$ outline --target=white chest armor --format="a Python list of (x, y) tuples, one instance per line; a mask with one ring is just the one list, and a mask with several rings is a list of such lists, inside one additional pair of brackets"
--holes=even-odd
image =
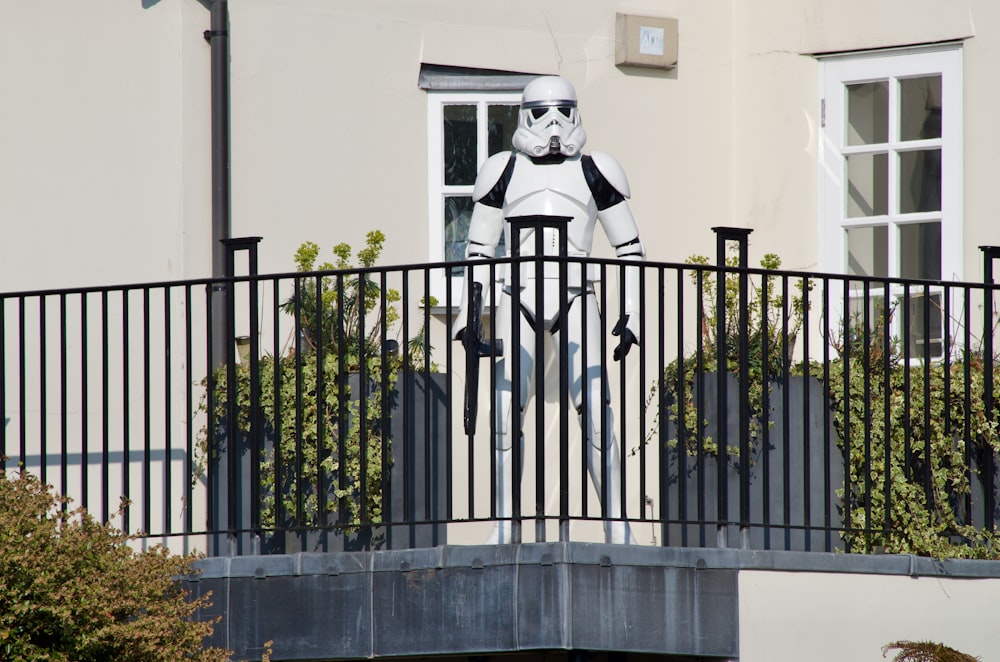
[[(538, 215), (567, 217), (571, 219), (567, 224), (568, 255), (573, 256), (587, 256), (591, 252), (598, 209), (583, 173), (581, 161), (578, 157), (556, 164), (537, 164), (526, 158), (518, 158), (506, 192), (503, 214), (504, 218)], [(559, 250), (557, 228), (544, 228), (544, 254), (556, 256)], [(521, 255), (534, 255), (536, 242), (532, 231), (521, 231)], [(510, 224), (505, 222), (504, 229), (506, 246), (513, 246)]]

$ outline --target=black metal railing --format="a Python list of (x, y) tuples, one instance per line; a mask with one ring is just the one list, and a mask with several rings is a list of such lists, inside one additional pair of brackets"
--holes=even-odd
[[(634, 541), (645, 544), (747, 547), (760, 549), (939, 552), (942, 546), (986, 544), (997, 523), (995, 321), (992, 264), (1000, 249), (984, 246), (984, 284), (783, 271), (772, 261), (757, 269), (747, 265), (747, 231), (717, 228), (717, 262), (645, 263), (528, 254), (486, 262), (485, 337), (501, 338), (502, 299), (535, 312), (556, 292), (553, 343), (538, 335), (530, 346), (538, 360), (523, 362), (521, 326), (514, 325), (501, 356), (484, 357), (470, 395), (478, 397), (480, 417), (469, 435), (463, 428), (466, 362), (453, 317), (462, 303), (461, 274), (472, 274), (471, 262), (264, 275), (256, 274), (256, 240), (230, 242), (229, 252), (250, 250), (249, 274), (222, 279), (0, 294), (0, 462), (7, 471), (25, 467), (99, 517), (151, 541), (218, 554), (427, 546), (450, 542), (480, 542), (502, 515), (520, 540), (604, 539), (603, 521), (628, 521)], [(513, 443), (515, 471), (498, 476), (494, 439), (506, 421), (495, 396), (508, 360), (514, 375), (530, 370), (534, 378), (510, 384), (514, 402), (529, 388), (525, 411), (514, 408), (510, 425), (523, 431), (524, 445)], [(621, 362), (613, 359), (624, 281), (638, 281), (640, 343)], [(596, 347), (597, 398), (576, 387), (584, 375), (563, 368)], [(557, 286), (549, 292), (526, 286), (549, 264)], [(566, 319), (602, 310), (597, 322), (570, 334)], [(573, 298), (587, 288), (582, 273), (594, 276), (593, 297)], [(574, 419), (596, 421), (587, 441)], [(513, 493), (508, 513), (497, 509), (506, 489)]]

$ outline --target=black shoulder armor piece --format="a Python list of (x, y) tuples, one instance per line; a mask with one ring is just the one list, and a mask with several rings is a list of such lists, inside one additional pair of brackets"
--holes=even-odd
[(613, 186), (601, 172), (590, 155), (584, 155), (581, 160), (584, 177), (593, 196), (598, 210), (603, 211), (623, 201), (627, 198)]

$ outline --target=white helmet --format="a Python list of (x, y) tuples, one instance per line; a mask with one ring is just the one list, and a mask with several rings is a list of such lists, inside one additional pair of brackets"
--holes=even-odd
[(586, 134), (582, 126), (578, 109), (576, 92), (572, 84), (564, 78), (556, 76), (543, 76), (533, 80), (524, 88), (519, 116), (518, 127), (512, 138), (513, 147), (533, 157), (540, 157), (552, 154), (571, 156), (579, 154), (586, 140)]

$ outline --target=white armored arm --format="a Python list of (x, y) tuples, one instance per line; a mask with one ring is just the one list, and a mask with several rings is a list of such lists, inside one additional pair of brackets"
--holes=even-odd
[[(641, 261), (645, 260), (645, 249), (639, 237), (638, 228), (626, 201), (630, 194), (628, 182), (623, 169), (613, 157), (600, 151), (592, 154), (594, 172), (588, 174), (588, 181), (598, 203), (598, 218), (619, 259)], [(631, 345), (639, 342), (641, 335), (639, 322), (640, 298), (640, 267), (627, 267), (622, 270), (624, 274), (622, 287), (624, 299), (621, 303), (623, 316), (614, 330), (615, 335), (621, 336), (621, 343), (613, 355), (616, 360), (622, 358), (629, 350)]]
[[(503, 152), (490, 157), (479, 171), (473, 193), (474, 206), (470, 221), (466, 259), (471, 260), (486, 260), (494, 257), (503, 231), (503, 220), (502, 207), (505, 190), (513, 169), (514, 157), (510, 152)], [(465, 270), (459, 312), (453, 327), (455, 339), (461, 339), (468, 320), (468, 305), (470, 285), (469, 278), (469, 269)], [(487, 264), (472, 266), (472, 281), (482, 285), (484, 301), (490, 301), (490, 269)], [(480, 310), (472, 314), (481, 314)]]

